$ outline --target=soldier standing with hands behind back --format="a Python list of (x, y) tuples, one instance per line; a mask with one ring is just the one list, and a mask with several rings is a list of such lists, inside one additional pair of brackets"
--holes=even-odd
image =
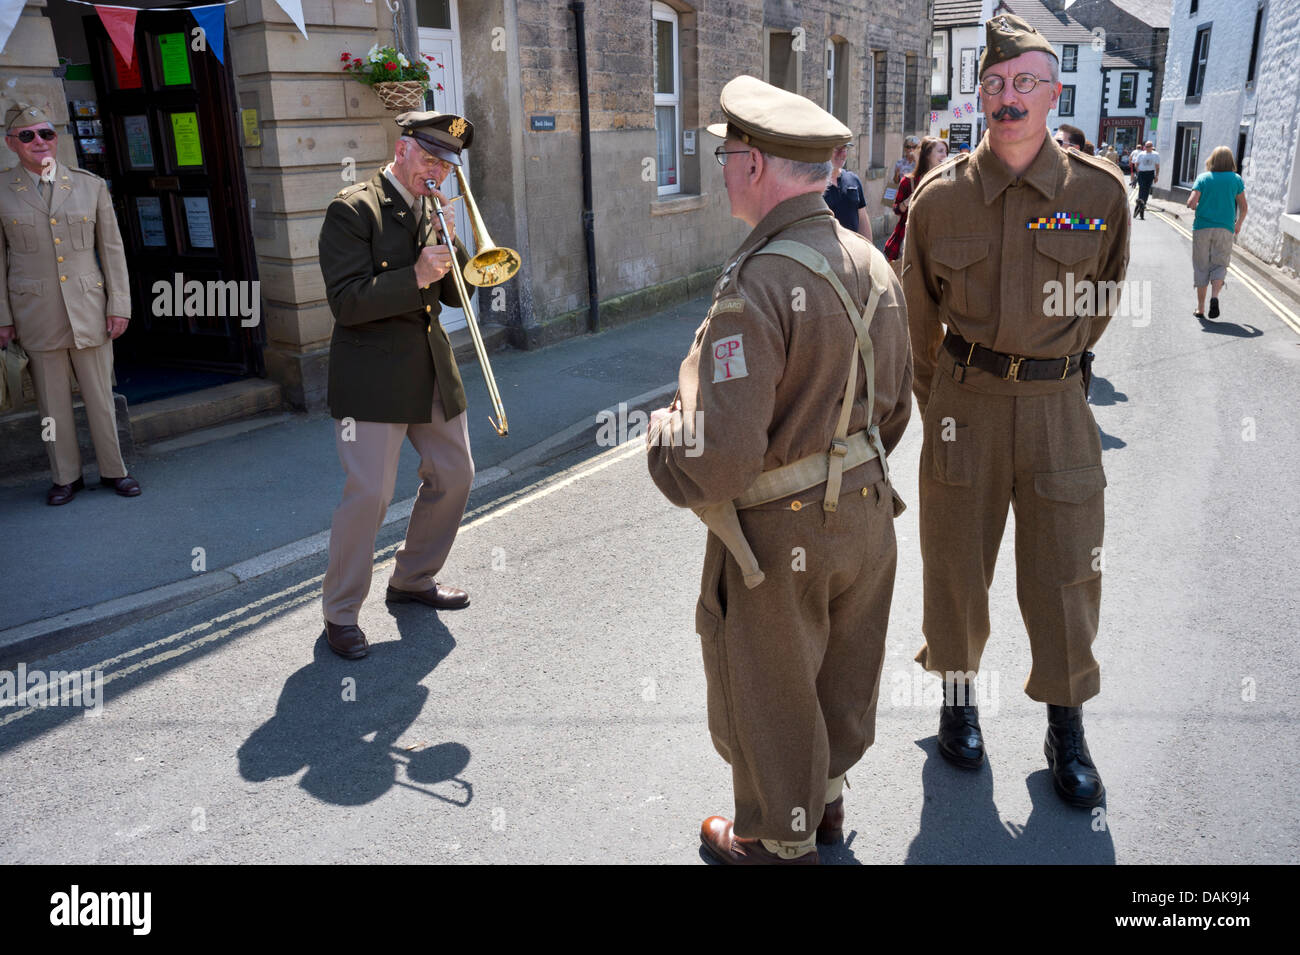
[(711, 515), (696, 620), (708, 684), (708, 721), (715, 747), (731, 766), (736, 820), (715, 816), (704, 820), (700, 838), (708, 855), (725, 864), (816, 863), (816, 842), (835, 842), (843, 832), (843, 777), (871, 744), (897, 553), (892, 520), (900, 505), (889, 482), (885, 456), (899, 441), (910, 414), (910, 359), (901, 289), (883, 257), (865, 238), (840, 226), (822, 199), (834, 149), (850, 140), (850, 131), (810, 100), (743, 75), (723, 87), (720, 106), (728, 121), (708, 128), (726, 141), (717, 150), (733, 215), (753, 228), (716, 282), (712, 306), (679, 373), (680, 404), (654, 412), (648, 434), (650, 475), (670, 502)]
[(959, 155), (921, 180), (909, 217), (903, 275), (915, 363), (915, 393), (925, 421), (920, 470), (920, 534), (924, 571), (924, 645), (916, 660), (947, 682), (938, 738), (940, 752), (953, 763), (974, 769), (984, 760), (982, 733), (966, 676), (977, 669), (989, 634), (988, 593), (1009, 506), (1015, 508), (1017, 588), (1033, 661), (1025, 692), (1048, 707), (1045, 750), (1058, 793), (1071, 805), (1096, 806), (1105, 792), (1083, 736), (1082, 703), (1100, 691), (1099, 668), (1090, 650), (1098, 628), (1104, 485), (1099, 432), (1085, 398), (1092, 349), (1108, 324), (1107, 300), (1096, 295), (1096, 310), (1080, 315), (1060, 289), (1123, 280), (1128, 257), (1129, 218), (1124, 185), (1113, 165), (1077, 150), (1057, 149), (1044, 124), (1061, 91), (1055, 50), (1039, 33), (1015, 16), (1005, 15), (988, 20), (980, 77), (988, 132), (971, 156)]

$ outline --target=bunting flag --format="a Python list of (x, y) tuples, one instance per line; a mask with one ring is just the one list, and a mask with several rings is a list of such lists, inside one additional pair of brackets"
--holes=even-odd
[(189, 9), (198, 25), (203, 31), (208, 48), (212, 51), (220, 63), (224, 64), (224, 18), (225, 2), (206, 6), (193, 7)]
[(276, 0), (277, 3), (285, 13), (294, 23), (302, 34), (305, 39), (308, 38), (304, 18), (302, 7), (302, 0)]
[(0, 53), (4, 53), (4, 49), (25, 5), (26, 0), (0, 0)]
[(129, 68), (134, 57), (134, 37), (136, 20), (139, 10), (134, 8), (95, 5), (94, 9), (103, 23), (115, 47)]

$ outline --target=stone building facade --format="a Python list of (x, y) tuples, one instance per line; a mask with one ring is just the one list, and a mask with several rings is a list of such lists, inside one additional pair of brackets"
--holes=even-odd
[[(880, 197), (905, 136), (928, 127), (931, 0), (879, 4), (865, 0), (666, 0), (603, 0), (585, 4), (596, 282), (602, 328), (707, 291), (719, 267), (747, 230), (732, 217), (706, 125), (720, 120), (719, 91), (730, 78), (747, 72), (796, 90), (836, 113), (856, 134), (848, 166), (861, 174), (878, 237), (890, 226)], [(373, 92), (340, 72), (340, 54), (394, 41), (394, 24), (382, 0), (303, 0), (306, 38), (274, 0), (243, 0), (227, 8), (228, 41), (224, 68), (203, 66), (191, 55), (197, 86), (201, 72), (229, 85), (229, 114), (214, 120), (214, 139), (231, 138), (234, 167), (212, 209), (246, 209), (247, 278), (260, 281), (263, 320), (260, 336), (246, 336), (242, 374), (265, 374), (279, 384), (289, 407), (322, 407), (332, 322), (317, 261), (316, 240), (327, 203), (349, 180), (369, 178), (392, 154), (396, 128)], [(576, 17), (567, 0), (411, 0), (398, 12), (397, 31), (412, 56), (434, 49), (447, 82), (436, 104), (463, 111), (477, 126), (468, 166), (470, 183), (494, 242), (520, 251), (524, 268), (499, 294), (480, 296), (480, 321), (503, 326), (515, 347), (535, 347), (588, 330), (588, 275), (584, 236), (582, 143)], [(89, 8), (54, 0), (31, 0), (0, 60), (2, 104), (28, 99), (50, 107), (61, 126), (70, 120), (68, 103), (95, 93), (75, 92), (52, 72), (86, 57)], [(64, 162), (77, 162), (69, 136), (59, 144)], [(146, 272), (152, 259), (142, 254), (131, 266)], [(118, 211), (125, 227), (134, 212), (125, 203)], [(105, 114), (106, 138), (120, 126)], [(144, 30), (153, 12), (144, 11), (137, 29)]]
[(1159, 196), (1184, 200), (1214, 147), (1227, 145), (1238, 159), (1250, 210), (1237, 242), (1265, 261), (1295, 271), (1300, 268), (1300, 166), (1297, 161), (1300, 126), (1296, 120), (1300, 99), (1300, 75), (1294, 67), (1300, 50), (1300, 5), (1276, 0), (1254, 0), (1246, 5), (1232, 0), (1175, 0), (1172, 12), (1164, 92), (1160, 106), (1157, 148), (1163, 159), (1154, 192)]

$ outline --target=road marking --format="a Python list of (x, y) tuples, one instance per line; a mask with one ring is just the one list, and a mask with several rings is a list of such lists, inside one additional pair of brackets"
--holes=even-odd
[[(318, 575), (176, 633), (109, 658), (97, 664), (79, 668), (80, 672), (92, 674), (208, 630), (226, 621), (234, 620), (255, 609), (272, 604), (261, 612), (209, 633), (154, 656), (145, 658), (107, 674), (103, 679), (101, 688), (121, 677), (133, 674), (186, 654), (198, 648), (255, 625), (270, 617), (296, 608), (319, 598), (324, 575)], [(592, 460), (573, 466), (561, 474), (566, 475), (462, 526), (460, 530), (462, 534), (595, 474), (638, 453), (644, 453), (645, 442), (638, 438), (604, 452)], [(25, 691), (11, 705), (25, 706), (0, 719), (0, 728), (46, 706), (26, 706)], [(390, 557), (401, 544), (395, 543), (376, 552), (375, 573), (390, 563)], [(71, 699), (71, 691), (66, 691), (59, 699)], [(306, 592), (290, 596), (307, 588)]]
[[(1295, 332), (1300, 333), (1300, 316), (1290, 309), (1271, 294), (1265, 288), (1234, 265), (1229, 265), (1228, 272), (1234, 276), (1260, 299), (1272, 312)], [(1192, 233), (1167, 214), (1158, 209), (1152, 208), (1153, 212), (1189, 240), (1193, 239)]]

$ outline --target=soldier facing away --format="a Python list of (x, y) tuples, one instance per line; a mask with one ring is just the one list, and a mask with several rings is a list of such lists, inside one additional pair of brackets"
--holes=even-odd
[(871, 745), (896, 559), (893, 519), (901, 505), (889, 482), (886, 455), (898, 442), (909, 418), (911, 369), (902, 290), (884, 258), (865, 238), (840, 226), (822, 199), (834, 149), (850, 140), (850, 130), (809, 100), (744, 75), (725, 85), (720, 102), (728, 123), (708, 127), (725, 142), (717, 150), (733, 214), (753, 228), (715, 284), (711, 307), (679, 372), (680, 401), (651, 415), (648, 455), (650, 475), (670, 502), (695, 509), (709, 526), (696, 619), (706, 673), (708, 721), (715, 748), (731, 766), (736, 819), (706, 818), (700, 838), (710, 857), (727, 864), (816, 863), (816, 842), (834, 842), (843, 833), (843, 776)]

